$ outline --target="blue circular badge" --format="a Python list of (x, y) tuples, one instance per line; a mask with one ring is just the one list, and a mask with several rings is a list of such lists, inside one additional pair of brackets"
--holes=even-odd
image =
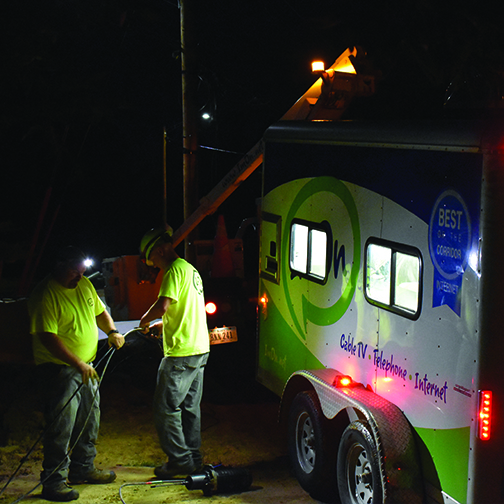
[(429, 248), (432, 261), (439, 274), (448, 280), (452, 280), (463, 274), (468, 260), (471, 243), (471, 225), (468, 210), (462, 198), (456, 191), (449, 190), (442, 193), (438, 198), (434, 206), (431, 216), (429, 230)]

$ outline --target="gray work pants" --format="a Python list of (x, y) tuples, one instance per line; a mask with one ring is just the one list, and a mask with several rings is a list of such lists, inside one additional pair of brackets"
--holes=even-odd
[(70, 366), (53, 364), (48, 363), (37, 366), (37, 375), (44, 401), (44, 414), (46, 425), (43, 441), (44, 460), (42, 466), (41, 481), (45, 487), (57, 486), (61, 482), (65, 481), (68, 475), (69, 467), (72, 473), (84, 474), (93, 469), (96, 452), (96, 441), (98, 437), (100, 418), (98, 382), (90, 380), (87, 385), (82, 384), (82, 377), (79, 371)]
[(203, 389), (203, 381), (204, 369), (210, 354), (206, 353), (200, 355), (181, 357), (164, 357), (161, 362), (158, 371), (157, 383), (154, 398), (154, 421), (158, 434), (161, 447), (172, 463), (182, 465), (192, 462), (197, 468), (202, 462), (202, 457), (200, 452), (201, 440), (201, 413), (200, 406)]

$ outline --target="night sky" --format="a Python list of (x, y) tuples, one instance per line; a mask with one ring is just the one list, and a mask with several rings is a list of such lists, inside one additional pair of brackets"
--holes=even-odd
[[(0, 84), (0, 160), (2, 167), (0, 230), (0, 258), (3, 262), (2, 280), (19, 275), (30, 252), (38, 221), (41, 225), (34, 252), (42, 267), (54, 248), (73, 243), (98, 259), (137, 253), (140, 237), (149, 228), (162, 224), (163, 127), (167, 130), (168, 222), (176, 229), (182, 222), (182, 122), (179, 9), (175, 0), (9, 0), (0, 6), (2, 78)], [(496, 93), (503, 68), (502, 14), (494, 4), (489, 11), (482, 2), (399, 1), (271, 0), (239, 1), (235, 0), (193, 1), (196, 7), (195, 33), (198, 62), (198, 108), (211, 112), (215, 120), (199, 125), (199, 145), (224, 151), (199, 150), (198, 157), (200, 176), (199, 197), (204, 196), (260, 138), (267, 127), (279, 119), (315, 80), (308, 67), (312, 58), (323, 58), (328, 66), (349, 46), (362, 45), (379, 77), (376, 95), (354, 104), (346, 118), (404, 118), (441, 117), (451, 112), (442, 106), (449, 94), (451, 104), (480, 108), (482, 99)], [(260, 170), (256, 171), (222, 207), (230, 236), (234, 236), (242, 219), (255, 215), (255, 200), (260, 194)], [(214, 238), (216, 215), (206, 219), (200, 227), (201, 238)]]

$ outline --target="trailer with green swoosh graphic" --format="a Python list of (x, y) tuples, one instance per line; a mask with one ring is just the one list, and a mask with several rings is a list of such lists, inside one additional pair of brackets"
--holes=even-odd
[(504, 129), (500, 123), (449, 120), (436, 122), (283, 121), (269, 128), (264, 137), (263, 192), (261, 202), (258, 368), (258, 380), (282, 397), (281, 418), (286, 424), (290, 458), (299, 483), (317, 499), (336, 498), (344, 504), (394, 503), (491, 504), (504, 503), (504, 420), (502, 311), (504, 271), (501, 261), (504, 250)]

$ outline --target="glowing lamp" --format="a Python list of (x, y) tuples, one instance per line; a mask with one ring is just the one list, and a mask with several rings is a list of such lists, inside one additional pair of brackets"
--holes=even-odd
[(488, 441), (491, 436), (491, 428), (492, 406), (492, 392), (483, 390), (484, 391), (480, 391), (479, 403), (478, 426), (478, 437), (483, 441)]
[(315, 61), (313, 62), (312, 63), (312, 73), (320, 73), (325, 71), (325, 65), (323, 61)]
[(260, 306), (261, 306), (261, 310), (262, 314), (265, 319), (268, 317), (268, 297), (265, 292), (259, 299), (258, 301)]
[(344, 388), (349, 387), (353, 385), (353, 381), (351, 377), (347, 375), (338, 375), (334, 380), (333, 385), (337, 388)]
[(86, 258), (83, 263), (86, 268), (92, 267), (94, 263), (93, 259), (90, 258)]
[(213, 302), (207, 302), (205, 306), (206, 313), (209, 315), (212, 315), (216, 313), (217, 311), (217, 305)]

